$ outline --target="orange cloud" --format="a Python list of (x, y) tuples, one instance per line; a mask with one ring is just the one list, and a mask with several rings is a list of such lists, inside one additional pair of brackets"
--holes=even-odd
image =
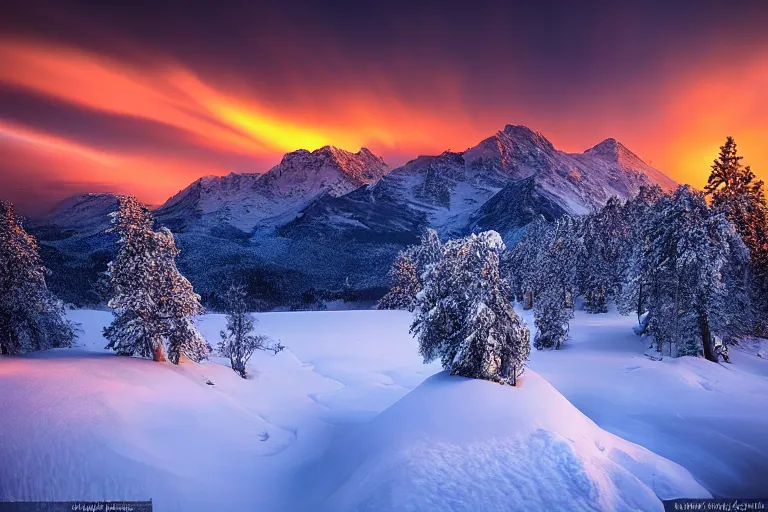
[[(475, 93), (472, 106), (463, 103), (461, 78), (447, 68), (439, 76), (413, 77), (421, 96), (415, 97), (393, 89), (384, 71), (363, 70), (322, 86), (305, 82), (286, 84), (285, 98), (271, 101), (254, 86), (248, 86), (222, 71), (214, 81), (163, 55), (154, 56), (151, 64), (140, 65), (71, 47), (20, 39), (0, 39), (0, 82), (91, 111), (159, 123), (182, 133), (195, 146), (216, 154), (277, 162), (283, 153), (301, 148), (313, 149), (329, 143), (353, 151), (365, 145), (381, 155), (410, 156), (466, 149), (509, 122), (525, 124), (550, 136), (556, 147), (580, 151), (608, 136), (619, 138), (646, 160), (678, 180), (702, 187), (718, 147), (728, 135), (734, 135), (746, 160), (760, 177), (768, 180), (768, 52), (753, 51), (728, 60), (710, 56), (697, 67), (678, 68), (667, 63), (668, 72), (661, 80), (639, 83), (604, 94), (594, 93), (583, 103), (567, 106), (564, 112), (548, 110), (510, 92), (503, 104), (490, 104)], [(0, 147), (13, 152), (17, 167), (30, 168), (34, 160), (41, 180), (47, 177), (87, 183), (112, 183), (119, 191), (133, 192), (146, 201), (158, 204), (199, 176), (237, 171), (212, 157), (203, 161), (185, 152), (159, 146), (141, 153), (123, 149), (109, 150), (20, 125), (0, 121)]]
[[(186, 135), (191, 144), (224, 154), (277, 162), (284, 153), (301, 148), (312, 149), (330, 144), (354, 151), (365, 145), (380, 154), (414, 155), (442, 151), (448, 147), (463, 149), (481, 139), (456, 102), (445, 102), (446, 108), (433, 112), (403, 100), (380, 78), (378, 87), (359, 90), (316, 90), (311, 94), (300, 94), (286, 105), (268, 105), (259, 100), (257, 91), (233, 91), (214, 86), (173, 60), (157, 56), (153, 65), (142, 67), (72, 47), (52, 45), (35, 41), (0, 39), (0, 82), (94, 112), (150, 121), (171, 127)], [(69, 140), (66, 134), (56, 137), (39, 130), (7, 123), (0, 124), (1, 143), (29, 160), (21, 166), (28, 168), (32, 160), (43, 158), (45, 165), (38, 179), (88, 183), (113, 183), (116, 190), (133, 192), (146, 201), (156, 203), (162, 201), (201, 175), (225, 174), (236, 170), (209, 159), (205, 162), (161, 146), (147, 154), (129, 154), (118, 149), (109, 151)], [(451, 79), (445, 78), (446, 89), (450, 90)]]
[[(152, 68), (141, 69), (99, 55), (68, 47), (55, 47), (32, 41), (0, 41), (0, 81), (91, 109), (164, 123), (189, 132), (199, 143), (230, 152), (259, 155), (281, 153), (301, 148), (313, 149), (328, 144), (355, 150), (366, 144), (381, 148), (406, 149), (466, 138), (466, 130), (457, 123), (454, 111), (435, 115), (401, 103), (394, 95), (386, 96), (340, 90), (323, 105), (315, 98), (288, 110), (269, 109), (253, 98), (235, 97), (207, 84), (188, 69), (168, 59), (159, 58)], [(328, 104), (344, 105), (329, 112)]]
[(150, 204), (160, 204), (179, 189), (180, 182), (186, 184), (189, 175), (225, 174), (228, 170), (208, 163), (196, 164), (192, 161), (180, 161), (159, 156), (154, 156), (107, 152), (0, 121), (0, 149), (6, 157), (4, 165), (25, 174), (12, 181), (39, 179), (43, 181), (53, 178), (46, 174), (54, 168), (56, 181), (98, 185), (101, 189), (106, 184), (111, 184), (111, 191), (135, 194)]

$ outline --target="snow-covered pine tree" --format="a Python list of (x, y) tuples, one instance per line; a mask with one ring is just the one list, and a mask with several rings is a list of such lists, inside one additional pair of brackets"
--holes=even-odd
[(738, 155), (736, 141), (731, 137), (727, 137), (725, 144), (721, 146), (719, 154), (711, 167), (711, 173), (704, 191), (711, 197), (712, 206), (716, 209), (724, 212), (726, 217), (734, 227), (750, 251), (750, 261), (752, 269), (752, 281), (751, 292), (757, 320), (754, 330), (757, 334), (768, 334), (768, 207), (765, 196), (763, 182), (757, 179), (749, 166), (742, 166), (741, 161), (743, 157)]
[(620, 288), (621, 278), (620, 268), (622, 241), (626, 234), (627, 228), (623, 212), (623, 205), (617, 197), (611, 197), (603, 208), (587, 216), (584, 221), (584, 252), (579, 265), (579, 290), (584, 299), (584, 309), (590, 313), (602, 313), (607, 312), (608, 300), (615, 297)]
[(220, 334), (222, 339), (219, 343), (217, 348), (220, 355), (229, 358), (233, 370), (243, 378), (247, 378), (247, 364), (256, 350), (270, 350), (277, 353), (285, 347), (279, 343), (271, 343), (267, 336), (253, 333), (256, 321), (248, 311), (246, 299), (247, 293), (243, 285), (231, 285), (225, 297), (227, 326)]
[(417, 251), (415, 247), (410, 247), (405, 250), (400, 252), (394, 262), (389, 274), (392, 285), (390, 291), (381, 299), (377, 305), (378, 309), (388, 309), (413, 311), (415, 304), (417, 293), (421, 290), (421, 285), (419, 280), (415, 255)]
[[(635, 314), (638, 320), (638, 324), (642, 327), (641, 319), (646, 311), (650, 286), (650, 282), (654, 276), (651, 269), (647, 268), (646, 250), (650, 243), (649, 237), (651, 233), (649, 227), (654, 220), (654, 209), (657, 203), (665, 194), (659, 186), (655, 185), (651, 187), (641, 187), (637, 195), (626, 202), (623, 207), (622, 214), (627, 231), (617, 241), (620, 247), (619, 274), (619, 286), (617, 290), (616, 301), (617, 310), (624, 315)], [(637, 332), (644, 332), (644, 328)]]
[(168, 356), (173, 364), (178, 364), (182, 355), (194, 361), (199, 361), (207, 356), (207, 344), (193, 324), (194, 317), (204, 312), (198, 296), (189, 281), (181, 275), (176, 267), (175, 258), (179, 252), (171, 232), (165, 228), (153, 231), (154, 220), (150, 212), (132, 197), (121, 197), (118, 211), (111, 214), (114, 231), (120, 235), (118, 252), (115, 258), (108, 266), (108, 275), (112, 296), (108, 303), (115, 317), (111, 325), (105, 328), (104, 335), (109, 341), (107, 348), (111, 348), (121, 355), (136, 355), (160, 361), (166, 360), (166, 342)]
[(547, 222), (543, 216), (539, 216), (526, 226), (523, 234), (513, 248), (503, 253), (501, 264), (502, 274), (509, 282), (512, 296), (518, 301), (523, 302), (523, 308), (527, 310), (532, 309), (537, 282), (536, 277), (541, 263), (542, 249), (554, 232), (555, 223)]
[(511, 384), (522, 374), (530, 351), (530, 336), (527, 326), (515, 313), (508, 299), (510, 291), (499, 271), (499, 254), (506, 249), (500, 236), (493, 230), (461, 239), (448, 241), (443, 247), (443, 254), (437, 263), (428, 267), (424, 275), (424, 287), (417, 297), (414, 321), (411, 330), (419, 339), (420, 351), (426, 363), (440, 358), (444, 368), (457, 375)]
[(713, 335), (726, 335), (735, 304), (728, 295), (740, 292), (738, 282), (744, 282), (745, 276), (739, 274), (744, 271), (748, 255), (747, 249), (723, 214), (713, 213), (708, 207), (702, 194), (687, 186), (680, 186), (672, 196), (664, 197), (656, 203), (655, 213), (647, 225), (646, 269), (651, 273), (648, 300), (648, 331), (653, 334), (659, 349), (668, 343), (671, 356), (691, 355), (696, 356), (704, 355), (708, 360), (717, 361), (713, 346)]
[(8, 202), (0, 201), (0, 354), (14, 355), (36, 350), (41, 350), (57, 347), (71, 347), (74, 337), (72, 324), (66, 319), (62, 303), (48, 290), (45, 280), (46, 271), (39, 256), (36, 240), (24, 230), (15, 214), (13, 205)]
[(583, 219), (565, 216), (555, 222), (555, 228), (551, 235), (545, 239), (541, 248), (535, 280), (534, 318), (537, 331), (534, 337), (534, 346), (538, 349), (550, 348), (559, 349), (567, 339), (569, 327), (569, 320), (573, 317), (574, 301), (577, 291), (577, 270), (584, 255), (583, 236)]
[(417, 266), (418, 275), (420, 276), (432, 266), (438, 263), (442, 257), (443, 252), (443, 248), (437, 232), (433, 229), (429, 228), (422, 234), (417, 252), (415, 254), (415, 259)]
[(422, 288), (422, 278), (427, 269), (437, 263), (442, 255), (442, 245), (436, 231), (430, 228), (421, 235), (421, 241), (419, 245), (410, 246), (405, 250), (400, 252), (389, 272), (392, 283), (392, 288), (378, 303), (378, 309), (405, 309), (412, 312), (415, 307), (416, 296)]

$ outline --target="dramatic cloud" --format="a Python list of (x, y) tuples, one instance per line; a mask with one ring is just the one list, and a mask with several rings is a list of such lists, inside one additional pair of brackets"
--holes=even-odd
[(562, 149), (579, 152), (607, 137), (616, 137), (640, 155), (678, 180), (702, 186), (710, 163), (726, 135), (734, 135), (746, 159), (761, 177), (768, 177), (768, 103), (764, 91), (768, 89), (768, 10), (760, 3), (680, 2), (674, 6), (601, 2), (571, 7), (490, 2), (461, 9), (443, 5), (334, 5), (294, 2), (235, 4), (205, 10), (185, 4), (158, 6), (34, 2), (10, 9), (0, 22), (0, 147), (0, 193), (31, 213), (43, 211), (69, 193), (99, 189), (130, 192), (151, 203), (159, 203), (201, 175), (267, 170), (287, 151), (330, 144), (351, 150), (368, 147), (395, 165), (421, 154), (465, 149), (509, 123), (524, 124), (543, 133)]

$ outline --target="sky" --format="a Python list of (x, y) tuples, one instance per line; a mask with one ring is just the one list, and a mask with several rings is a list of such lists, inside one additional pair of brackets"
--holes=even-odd
[(745, 161), (764, 180), (768, 175), (768, 1), (588, 2), (397, 2), (221, 1), (204, 8), (181, 1), (92, 2), (13, 0), (0, 17), (0, 198), (13, 200), (21, 212), (38, 216), (72, 193), (109, 191), (130, 194), (156, 205), (203, 175), (266, 171), (290, 151), (332, 145), (352, 151), (366, 146), (394, 167), (420, 155), (465, 150), (509, 124), (523, 124), (545, 135), (559, 149), (577, 153), (613, 136), (645, 160), (679, 181), (703, 187), (712, 161), (728, 134), (735, 137)]

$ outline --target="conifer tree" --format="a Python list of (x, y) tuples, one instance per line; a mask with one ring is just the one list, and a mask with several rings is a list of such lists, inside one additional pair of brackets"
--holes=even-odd
[(653, 218), (648, 222), (646, 238), (649, 242), (646, 252), (649, 287), (648, 304), (649, 315), (648, 330), (653, 335), (660, 350), (668, 342), (671, 355), (704, 355), (708, 360), (717, 361), (713, 346), (713, 337), (735, 327), (730, 324), (734, 317), (734, 295), (739, 295), (739, 287), (734, 285), (734, 280), (744, 279), (737, 274), (743, 271), (748, 253), (745, 246), (725, 217), (709, 209), (702, 194), (686, 186), (681, 186), (670, 196), (663, 197), (655, 206)]
[(453, 374), (511, 384), (522, 374), (530, 351), (530, 336), (527, 326), (515, 313), (509, 301), (508, 285), (499, 272), (499, 255), (506, 249), (498, 233), (489, 231), (457, 240), (452, 240), (443, 245), (443, 253), (438, 262), (427, 267), (424, 276), (424, 287), (417, 297), (414, 320), (411, 330), (418, 337), (421, 353), (426, 363), (439, 358), (443, 366)]
[(538, 282), (537, 278), (541, 265), (542, 249), (553, 233), (555, 224), (547, 221), (543, 216), (539, 216), (525, 227), (525, 231), (513, 248), (503, 253), (501, 265), (502, 271), (510, 286), (512, 297), (523, 303), (523, 309), (528, 310), (534, 306), (534, 297)]
[(247, 364), (256, 350), (270, 350), (276, 353), (285, 348), (279, 343), (271, 345), (267, 336), (253, 333), (256, 321), (248, 311), (246, 300), (247, 295), (244, 285), (232, 285), (225, 296), (226, 306), (226, 329), (220, 333), (222, 340), (218, 345), (218, 353), (223, 357), (229, 357), (232, 369), (243, 378), (247, 378)]
[(584, 255), (583, 236), (583, 220), (564, 216), (555, 223), (555, 228), (547, 238), (543, 240), (537, 263), (537, 272), (535, 278), (534, 318), (537, 329), (533, 345), (538, 349), (549, 348), (560, 349), (567, 339), (570, 320), (573, 316), (574, 302), (577, 292), (577, 275), (578, 263)]
[(636, 314), (641, 334), (644, 330), (640, 322), (647, 310), (649, 291), (651, 285), (650, 281), (654, 276), (651, 269), (647, 268), (648, 261), (645, 257), (645, 252), (650, 242), (651, 232), (648, 228), (653, 219), (653, 211), (657, 202), (665, 195), (661, 188), (656, 185), (651, 187), (641, 187), (637, 195), (626, 202), (623, 207), (621, 213), (626, 230), (623, 235), (616, 240), (620, 247), (619, 274), (619, 286), (617, 290), (616, 302), (617, 310), (623, 315)]
[(378, 302), (378, 309), (398, 309), (412, 311), (415, 306), (416, 296), (421, 288), (415, 257), (416, 250), (413, 246), (399, 253), (390, 270), (389, 274), (392, 284), (390, 291)]
[(744, 167), (741, 163), (743, 157), (738, 155), (736, 141), (731, 137), (727, 137), (725, 144), (721, 147), (717, 158), (713, 163), (705, 192), (710, 196), (713, 207), (724, 212), (726, 217), (741, 237), (749, 250), (753, 282), (751, 289), (752, 299), (756, 308), (757, 334), (765, 335), (768, 331), (768, 265), (768, 213), (763, 182), (757, 179), (749, 166)]
[(176, 267), (175, 258), (179, 254), (172, 233), (164, 227), (158, 231), (153, 230), (154, 220), (150, 212), (132, 197), (121, 197), (118, 211), (111, 214), (113, 228), (120, 236), (118, 243), (119, 249), (115, 258), (108, 266), (108, 275), (112, 296), (108, 304), (113, 310), (114, 320), (103, 332), (109, 343), (106, 348), (111, 348), (121, 355), (137, 355), (143, 357), (152, 357), (156, 361), (165, 361), (167, 356), (173, 364), (178, 364), (182, 355), (194, 361), (199, 361), (207, 356), (207, 344), (193, 324), (194, 318), (203, 312), (199, 295), (195, 294), (189, 281), (181, 275)]
[(621, 286), (622, 242), (627, 232), (626, 220), (623, 214), (623, 205), (617, 197), (611, 197), (603, 208), (592, 213), (584, 219), (583, 232), (583, 257), (573, 263), (578, 265), (580, 295), (584, 296), (584, 308), (589, 313), (607, 313), (609, 299), (615, 298)]
[(412, 312), (415, 307), (416, 296), (422, 288), (423, 275), (428, 269), (439, 261), (442, 255), (442, 245), (436, 231), (432, 229), (428, 229), (421, 235), (421, 244), (408, 247), (405, 251), (401, 251), (392, 266), (389, 273), (393, 288), (378, 302), (378, 309), (404, 309)]
[(48, 290), (45, 280), (46, 270), (41, 261), (36, 240), (24, 230), (15, 213), (12, 203), (0, 201), (0, 354), (15, 355), (31, 351), (59, 347), (71, 347), (74, 337), (73, 326), (65, 317), (63, 304)]

